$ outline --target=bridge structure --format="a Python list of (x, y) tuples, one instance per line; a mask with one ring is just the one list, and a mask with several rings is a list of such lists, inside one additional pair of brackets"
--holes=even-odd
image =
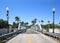
[[(0, 40), (3, 39), (4, 37), (9, 38), (10, 36), (13, 36), (15, 34), (17, 35), (7, 41), (5, 41), (5, 43), (60, 43), (60, 42), (58, 42), (57, 40), (55, 40), (55, 37), (56, 39), (60, 40), (60, 34), (56, 34), (57, 33), (43, 32), (43, 33), (41, 32), (43, 30), (41, 29), (41, 25), (34, 25), (34, 26), (32, 26), (30, 29), (26, 29), (25, 27), (23, 28), (23, 26), (20, 28), (20, 27), (18, 27), (18, 30), (20, 30), (20, 31), (18, 31), (14, 33), (14, 32), (7, 35), (7, 34), (6, 35), (3, 35), (0, 38)], [(21, 32), (21, 29), (22, 29), (22, 32)], [(19, 24), (20, 25), (20, 24)], [(23, 28), (23, 29), (22, 28)], [(3, 37), (2, 37), (3, 36)]]

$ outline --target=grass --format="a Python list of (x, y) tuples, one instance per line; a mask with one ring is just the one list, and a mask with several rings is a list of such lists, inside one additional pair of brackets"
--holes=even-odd
[(3, 43), (3, 40), (0, 40), (0, 43)]

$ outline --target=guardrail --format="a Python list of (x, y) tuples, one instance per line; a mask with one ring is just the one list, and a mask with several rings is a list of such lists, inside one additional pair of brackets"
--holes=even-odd
[(0, 40), (3, 39), (10, 37), (16, 34), (19, 34), (21, 32), (19, 31), (15, 32), (13, 32), (5, 34), (0, 36)]
[(60, 33), (55, 33), (47, 32), (43, 32), (44, 34), (52, 37), (58, 39), (60, 39)]

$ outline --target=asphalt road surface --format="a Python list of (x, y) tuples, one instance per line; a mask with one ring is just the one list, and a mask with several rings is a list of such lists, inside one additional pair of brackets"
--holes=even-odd
[(47, 36), (39, 32), (35, 31), (31, 29), (28, 29), (25, 33), (23, 30), (23, 33), (18, 35), (10, 40), (5, 43), (58, 43), (58, 42)]

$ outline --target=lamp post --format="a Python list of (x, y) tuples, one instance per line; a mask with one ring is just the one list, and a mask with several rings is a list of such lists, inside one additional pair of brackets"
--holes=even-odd
[(7, 23), (7, 33), (9, 33), (9, 14), (8, 16), (9, 12), (9, 8), (7, 7), (6, 7), (6, 11)]
[(50, 21), (48, 21), (48, 27), (47, 31), (49, 32), (49, 30), (50, 26), (49, 28)]
[(55, 13), (55, 8), (52, 9), (53, 17), (53, 34), (54, 32), (54, 25)]

